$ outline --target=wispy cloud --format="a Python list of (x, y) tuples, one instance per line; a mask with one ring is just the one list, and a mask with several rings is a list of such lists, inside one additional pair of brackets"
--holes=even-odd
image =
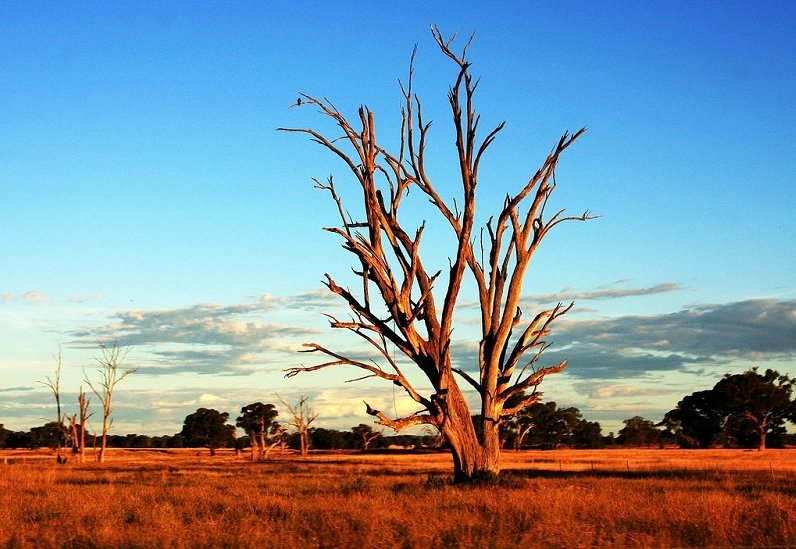
[[(574, 301), (578, 302), (604, 300), (654, 295), (664, 293), (680, 291), (683, 287), (677, 282), (666, 282), (646, 287), (632, 287), (629, 280), (620, 280), (611, 284), (600, 286), (592, 290), (580, 290), (570, 287), (563, 288), (557, 292), (546, 294), (530, 294), (523, 297), (521, 301), (522, 308), (531, 308), (542, 305), (553, 304), (559, 302), (566, 303)], [(469, 300), (462, 300), (456, 307), (462, 310), (479, 308), (478, 301)], [(581, 306), (577, 311), (581, 313), (589, 310)]]
[(624, 383), (608, 382), (577, 382), (573, 385), (577, 392), (586, 396), (591, 399), (634, 398), (645, 396), (651, 396), (666, 395), (671, 393), (671, 389), (667, 388), (636, 386), (628, 385)]
[(33, 288), (22, 295), (21, 298), (23, 301), (30, 302), (42, 302), (46, 301), (46, 297), (38, 291)]
[(6, 292), (0, 293), (0, 302), (9, 302), (17, 299), (24, 302), (33, 303), (39, 303), (47, 301), (46, 297), (36, 289), (32, 289), (16, 297), (12, 292)]
[(106, 297), (102, 294), (91, 294), (89, 295), (77, 295), (69, 297), (68, 301), (75, 303), (81, 304), (103, 300)]
[[(683, 289), (678, 283), (672, 282), (665, 282), (654, 286), (637, 288), (633, 287), (611, 287), (614, 285), (598, 287), (597, 289), (588, 291), (578, 291), (572, 288), (565, 288), (556, 293), (532, 295), (527, 296), (523, 301), (537, 303), (549, 303), (594, 300), (602, 300), (641, 296), (645, 296), (677, 291)], [(614, 284), (626, 284), (628, 281), (619, 281)]]
[(324, 286), (313, 291), (291, 296), (288, 301), (291, 307), (306, 309), (315, 309), (333, 307), (343, 303), (341, 298), (329, 290)]

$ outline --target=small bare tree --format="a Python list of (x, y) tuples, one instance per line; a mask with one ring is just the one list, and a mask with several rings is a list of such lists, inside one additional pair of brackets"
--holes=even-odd
[(89, 412), (89, 407), (90, 403), (81, 386), (78, 395), (79, 414), (75, 415), (69, 417), (72, 442), (73, 453), (77, 454), (78, 460), (81, 464), (85, 462), (85, 445), (86, 423), (91, 415)]
[(79, 463), (85, 463), (85, 443), (86, 423), (88, 419), (92, 414), (89, 413), (89, 407), (90, 403), (81, 387), (78, 393), (79, 414), (66, 415), (69, 424), (68, 429), (68, 434), (69, 444), (72, 449), (72, 453), (76, 455)]
[[(353, 314), (349, 321), (331, 317), (331, 327), (348, 330), (375, 348), (385, 365), (359, 360), (316, 343), (306, 343), (307, 351), (327, 356), (324, 363), (288, 369), (287, 376), (345, 364), (365, 371), (365, 377), (378, 377), (402, 388), (422, 409), (399, 419), (366, 405), (367, 412), (377, 418), (377, 423), (398, 430), (423, 423), (437, 427), (452, 450), (456, 482), (498, 474), (500, 453), (499, 424), (539, 398), (538, 386), (547, 375), (563, 371), (566, 361), (545, 366), (539, 363), (552, 323), (573, 306), (559, 304), (525, 319), (519, 306), (525, 274), (539, 245), (552, 229), (566, 221), (591, 219), (588, 211), (576, 217), (566, 216), (563, 209), (550, 213), (547, 208), (556, 184), (555, 172), (561, 154), (586, 131), (563, 134), (541, 165), (516, 193), (507, 195), (500, 210), (479, 231), (476, 225), (476, 192), (482, 158), (505, 124), (501, 123), (478, 140), (480, 117), (472, 107), (478, 81), (473, 79), (466, 56), (472, 37), (458, 54), (452, 48), (455, 36), (446, 40), (437, 28), (432, 29), (433, 38), (442, 53), (453, 63), (457, 74), (448, 94), (455, 135), (455, 156), (459, 170), (460, 196), (451, 202), (442, 199), (426, 168), (426, 146), (431, 125), (423, 116), (421, 103), (411, 87), (415, 53), (411, 57), (408, 84), (403, 91), (402, 120), (398, 150), (391, 153), (377, 139), (374, 113), (361, 106), (356, 123), (352, 123), (328, 100), (302, 94), (294, 106), (315, 108), (334, 123), (342, 135), (329, 137), (311, 128), (281, 128), (285, 131), (304, 133), (344, 162), (360, 193), (364, 210), (357, 219), (349, 213), (331, 177), (325, 183), (315, 179), (317, 187), (329, 193), (339, 212), (340, 226), (325, 229), (343, 239), (343, 247), (356, 257), (360, 292), (341, 286), (327, 273), (325, 285), (346, 302)], [(427, 199), (453, 233), (454, 249), (447, 272), (429, 270), (420, 253), (425, 224), (408, 228), (400, 216), (411, 188)], [(467, 272), (475, 285), (479, 306), (481, 330), (477, 363), (460, 368), (452, 362), (451, 351), (454, 313)], [(431, 385), (431, 394), (423, 394), (403, 371), (387, 345), (391, 345), (408, 358)], [(470, 386), (480, 402), (479, 429), (458, 380)], [(506, 402), (527, 390), (527, 396), (512, 405)]]
[(100, 447), (97, 457), (98, 463), (103, 463), (107, 444), (107, 434), (113, 423), (111, 416), (112, 412), (112, 398), (116, 385), (129, 375), (135, 372), (137, 368), (123, 369), (122, 365), (130, 351), (131, 347), (120, 348), (115, 341), (112, 346), (101, 345), (101, 357), (94, 357), (100, 366), (98, 370), (99, 380), (96, 385), (85, 376), (85, 381), (95, 395), (99, 398), (102, 405), (103, 418)]
[(55, 357), (56, 363), (55, 371), (53, 377), (48, 376), (41, 383), (49, 388), (53, 394), (56, 402), (57, 419), (57, 423), (59, 427), (57, 439), (57, 454), (56, 459), (59, 464), (66, 462), (66, 457), (62, 455), (62, 449), (65, 445), (68, 433), (64, 420), (61, 407), (61, 400), (60, 385), (62, 365), (62, 354), (60, 344), (59, 346), (58, 353)]
[(263, 459), (267, 459), (271, 451), (277, 446), (283, 447), (285, 442), (285, 437), (287, 426), (274, 422), (269, 431), (268, 445), (263, 454)]
[(318, 413), (314, 412), (307, 403), (308, 399), (307, 395), (301, 395), (296, 405), (292, 405), (282, 398), (278, 397), (281, 403), (287, 408), (293, 419), (294, 420), (286, 422), (286, 426), (291, 426), (295, 428), (298, 434), (300, 443), (300, 455), (305, 457), (308, 453), (310, 443), (309, 428), (313, 421), (318, 417)]

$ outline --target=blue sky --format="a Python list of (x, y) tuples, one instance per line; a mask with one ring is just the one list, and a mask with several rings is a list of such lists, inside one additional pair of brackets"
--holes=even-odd
[[(280, 126), (329, 128), (312, 109), (288, 109), (300, 92), (326, 97), (352, 117), (361, 103), (374, 110), (383, 143), (398, 143), (400, 91), (414, 44), (419, 44), (414, 83), (432, 127), (429, 163), (440, 191), (451, 197), (456, 193), (446, 92), (455, 74), (432, 41), (429, 26), (476, 37), (468, 55), (480, 82), (476, 104), (485, 127), (508, 121), (481, 170), (480, 212), (484, 216), (530, 176), (563, 131), (588, 126), (588, 132), (562, 158), (554, 204), (576, 214), (587, 208), (603, 217), (552, 233), (532, 266), (525, 288), (528, 309), (574, 298), (577, 307), (558, 325), (550, 358), (570, 357), (568, 372), (545, 381), (545, 398), (580, 408), (585, 416), (616, 432), (623, 419), (639, 414), (656, 421), (685, 394), (712, 386), (721, 375), (757, 365), (796, 375), (796, 219), (794, 212), (796, 92), (796, 8), (789, 2), (436, 3), (83, 3), (5, 3), (0, 12), (0, 424), (25, 430), (53, 415), (51, 398), (39, 382), (52, 373), (60, 344), (67, 403), (94, 368), (100, 340), (133, 345), (127, 362), (141, 369), (118, 389), (115, 431), (157, 434), (178, 432), (184, 416), (203, 405), (236, 414), (244, 404), (308, 393), (325, 425), (345, 428), (367, 420), (361, 400), (399, 411), (413, 406), (381, 384), (343, 384), (351, 372), (325, 372), (284, 380), (281, 369), (308, 361), (295, 352), (306, 340), (352, 348), (328, 329), (322, 312), (343, 312), (319, 284), (326, 271), (343, 278), (351, 263), (335, 239), (320, 228), (335, 223), (335, 208), (310, 182), (334, 173), (342, 186), (345, 167), (302, 137), (275, 131)], [(464, 307), (456, 349), (464, 365), (476, 342)], [(429, 235), (426, 255), (445, 265), (450, 238), (442, 229)]]

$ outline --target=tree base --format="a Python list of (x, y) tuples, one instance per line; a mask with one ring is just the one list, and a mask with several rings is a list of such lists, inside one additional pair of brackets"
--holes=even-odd
[(489, 485), (497, 483), (501, 477), (501, 474), (499, 470), (478, 470), (468, 474), (462, 471), (455, 471), (453, 482), (457, 485)]

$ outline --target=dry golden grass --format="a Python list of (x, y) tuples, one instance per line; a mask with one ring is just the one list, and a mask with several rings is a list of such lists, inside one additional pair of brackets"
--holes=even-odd
[(503, 464), (509, 475), (495, 484), (466, 487), (451, 486), (445, 480), (450, 471), (450, 457), (444, 454), (408, 455), (317, 453), (305, 459), (287, 455), (266, 463), (252, 463), (228, 453), (212, 458), (194, 451), (110, 451), (108, 463), (58, 466), (49, 452), (0, 452), (0, 545), (12, 547), (429, 547), (728, 546), (796, 546), (796, 451), (721, 451), (638, 450), (507, 452)]

